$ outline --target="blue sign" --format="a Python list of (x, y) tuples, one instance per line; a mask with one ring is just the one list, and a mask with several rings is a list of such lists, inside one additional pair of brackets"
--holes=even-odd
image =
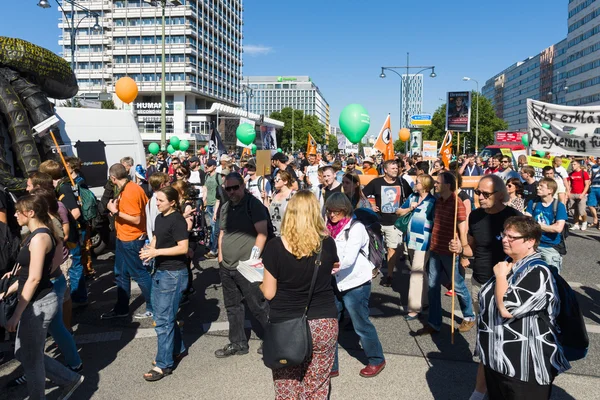
[(412, 115), (410, 118), (411, 122), (409, 122), (413, 125), (424, 126), (431, 125), (432, 121), (432, 115), (430, 114), (419, 114), (417, 115)]

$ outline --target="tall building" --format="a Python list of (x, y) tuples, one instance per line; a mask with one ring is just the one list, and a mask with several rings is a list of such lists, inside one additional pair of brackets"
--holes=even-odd
[(538, 54), (516, 63), (487, 80), (482, 89), (482, 94), (492, 102), (497, 115), (508, 122), (510, 130), (527, 130), (527, 115), (526, 104), (528, 98), (559, 104), (572, 106), (600, 104), (600, 36), (596, 36), (600, 31), (600, 3), (593, 0), (568, 0), (568, 31), (566, 39), (549, 47)]
[(412, 115), (421, 114), (423, 106), (423, 74), (402, 74), (402, 94), (401, 92), (402, 97), (401, 104), (402, 109), (401, 128), (409, 128), (413, 126), (410, 123), (410, 118)]
[[(167, 134), (201, 133), (206, 131), (207, 117), (197, 113), (197, 109), (209, 109), (215, 103), (222, 103), (227, 106), (235, 106), (240, 104), (240, 80), (242, 73), (242, 0), (167, 0), (165, 36)], [(78, 26), (75, 41), (74, 65), (80, 89), (79, 97), (96, 98), (101, 92), (114, 93), (117, 80), (127, 75), (137, 82), (139, 93), (133, 105), (138, 119), (138, 125), (145, 139), (160, 136), (161, 97), (162, 9), (143, 0), (77, 0), (83, 5), (99, 15), (98, 22), (102, 29), (94, 30), (95, 18), (85, 18), (86, 12), (75, 9), (75, 22)], [(59, 42), (63, 49), (63, 57), (71, 63), (71, 6), (63, 1), (66, 17), (60, 11), (59, 26), (62, 32)]]
[(309, 76), (249, 76), (244, 78), (242, 85), (247, 87), (241, 99), (242, 108), (252, 113), (268, 116), (273, 112), (277, 112), (284, 108), (289, 107), (298, 110), (303, 110), (305, 115), (315, 115), (324, 126), (328, 129), (330, 121), (330, 114), (329, 105), (318, 87)]

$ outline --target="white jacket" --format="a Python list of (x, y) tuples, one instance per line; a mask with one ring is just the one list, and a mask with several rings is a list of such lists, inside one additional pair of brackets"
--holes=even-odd
[(340, 266), (340, 270), (335, 275), (337, 286), (339, 291), (345, 291), (359, 286), (371, 280), (373, 265), (368, 259), (369, 249), (369, 236), (363, 224), (357, 221), (353, 224), (350, 220), (335, 239)]

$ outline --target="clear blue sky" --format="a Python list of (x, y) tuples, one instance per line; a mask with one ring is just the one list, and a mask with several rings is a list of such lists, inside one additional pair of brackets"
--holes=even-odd
[[(451, 1), (439, 0), (419, 1), (397, 0), (364, 1), (354, 0), (314, 0), (292, 1), (270, 0), (245, 0), (244, 5), (244, 75), (309, 75), (319, 87), (331, 107), (332, 125), (338, 126), (339, 113), (346, 104), (358, 103), (366, 107), (371, 117), (371, 128), (368, 135), (378, 133), (388, 113), (392, 114), (392, 130), (396, 139), (399, 126), (400, 78), (390, 72), (385, 80), (379, 78), (381, 66), (406, 65), (406, 52), (410, 52), (410, 65), (435, 65), (437, 78), (426, 77), (424, 83), (424, 112), (434, 112), (448, 91), (475, 89), (475, 82), (462, 82), (463, 75), (477, 79), (482, 87), (492, 75), (516, 62), (524, 59), (563, 39), (567, 31), (567, 0), (515, 0), (491, 1), (471, 0)], [(52, 0), (53, 9), (45, 10), (36, 6), (37, 0), (2, 1), (0, 17), (0, 35), (22, 38), (58, 52), (58, 12)]]

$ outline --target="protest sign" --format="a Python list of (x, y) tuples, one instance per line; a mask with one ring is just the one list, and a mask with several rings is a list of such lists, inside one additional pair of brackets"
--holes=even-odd
[(423, 147), (422, 156), (424, 161), (433, 161), (437, 159), (437, 141), (423, 141)]
[(446, 131), (463, 132), (470, 132), (471, 104), (471, 92), (462, 91), (464, 92), (447, 92), (446, 115)]

